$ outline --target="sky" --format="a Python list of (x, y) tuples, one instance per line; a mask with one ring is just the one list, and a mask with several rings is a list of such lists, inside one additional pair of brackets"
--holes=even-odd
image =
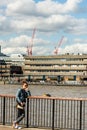
[(45, 55), (56, 55), (55, 52), (55, 47), (57, 50), (57, 55), (60, 54), (70, 53), (71, 54), (87, 54), (87, 0), (0, 0), (0, 38), (1, 52), (9, 56), (13, 54), (23, 54), (27, 55), (27, 48), (30, 48), (32, 45), (32, 55)]

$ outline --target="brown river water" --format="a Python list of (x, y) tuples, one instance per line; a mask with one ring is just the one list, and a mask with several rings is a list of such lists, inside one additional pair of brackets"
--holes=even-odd
[[(59, 86), (45, 85), (29, 85), (29, 88), (31, 92), (32, 96), (41, 96), (46, 93), (48, 93), (52, 95), (50, 96), (57, 97), (65, 97), (76, 98), (74, 97), (81, 98), (87, 98), (87, 86)], [(3, 95), (15, 95), (17, 90), (17, 89), (21, 87), (21, 85), (17, 85), (7, 84), (3, 85), (5, 84), (1, 84), (0, 87), (0, 94)]]

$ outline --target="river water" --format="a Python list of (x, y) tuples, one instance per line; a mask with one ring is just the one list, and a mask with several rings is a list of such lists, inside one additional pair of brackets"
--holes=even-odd
[[(69, 97), (74, 98), (72, 97), (76, 98), (74, 97), (81, 98), (87, 98), (87, 87), (85, 86), (80, 87), (82, 86), (59, 86), (45, 85), (29, 85), (29, 88), (31, 92), (32, 96), (41, 96), (46, 93), (48, 93), (52, 95), (50, 96), (59, 97)], [(17, 89), (21, 87), (21, 85), (19, 85), (5, 84), (6, 85), (1, 84), (0, 87), (0, 94), (3, 95), (1, 94), (8, 95), (15, 95), (17, 90)]]

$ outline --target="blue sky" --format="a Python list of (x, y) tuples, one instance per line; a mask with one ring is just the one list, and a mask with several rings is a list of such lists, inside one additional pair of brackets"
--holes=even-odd
[[(76, 54), (79, 53), (83, 53), (87, 54), (87, 0), (4, 0), (0, 0), (0, 44), (2, 48), (2, 52), (8, 55), (21, 53), (22, 54), (27, 54), (27, 46), (32, 46), (32, 41), (33, 43), (32, 51), (32, 55), (55, 55), (55, 46), (58, 50), (58, 54), (72, 53)], [(36, 30), (34, 36), (33, 41), (32, 40), (32, 36), (34, 28), (36, 28)], [(60, 43), (61, 40), (61, 45)]]

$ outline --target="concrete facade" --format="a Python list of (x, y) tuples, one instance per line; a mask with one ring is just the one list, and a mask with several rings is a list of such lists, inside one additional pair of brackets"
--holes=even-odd
[(66, 81), (69, 80), (76, 80), (78, 81), (84, 78), (87, 78), (87, 55), (85, 54), (79, 55), (81, 54), (76, 55), (72, 54), (64, 54), (66, 55), (61, 55), (45, 56), (28, 56), (30, 57), (26, 56), (24, 57), (25, 59), (25, 64), (23, 69), (24, 73), (24, 75), (28, 76), (30, 79), (30, 77), (34, 79), (39, 78), (41, 79), (42, 76), (42, 79), (46, 79), (46, 80), (52, 77), (52, 78), (54, 77), (58, 80), (62, 79), (61, 78)]
[(81, 54), (83, 55), (77, 54), (79, 55), (69, 54), (64, 54), (66, 55), (62, 55), (42, 56), (24, 56), (21, 61), (21, 58), (20, 60), (12, 58), (14, 59), (13, 60), (9, 57), (5, 57), (4, 60), (6, 64), (4, 66), (1, 62), (0, 66), (0, 70), (4, 73), (1, 73), (1, 76), (10, 76), (10, 66), (13, 65), (20, 65), (22, 67), (23, 71), (23, 76), (29, 80), (45, 80), (49, 81), (50, 79), (58, 81), (58, 82), (63, 81), (70, 81), (68, 80), (80, 81), (84, 79), (87, 79), (87, 54)]

